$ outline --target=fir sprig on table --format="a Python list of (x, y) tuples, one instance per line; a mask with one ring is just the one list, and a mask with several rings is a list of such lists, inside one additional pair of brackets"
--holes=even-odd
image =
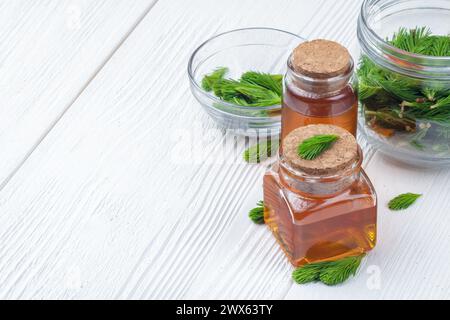
[[(360, 60), (358, 72), (359, 84), (359, 97), (362, 103), (367, 123), (377, 132), (381, 134), (387, 129), (395, 132), (408, 134), (410, 144), (415, 148), (424, 152), (434, 152), (450, 154), (450, 140), (441, 137), (442, 127), (450, 126), (450, 88), (445, 83), (427, 82), (420, 81), (394, 73), (377, 65), (365, 55)], [(428, 27), (418, 27), (414, 29), (401, 28), (389, 41), (393, 46), (405, 51), (428, 56), (450, 57), (450, 36), (444, 35), (440, 36), (432, 34)], [(423, 131), (423, 125), (431, 125)]]
[(259, 163), (271, 157), (275, 154), (279, 147), (280, 142), (278, 138), (274, 140), (267, 140), (250, 147), (246, 150), (244, 152), (243, 156), (244, 160), (248, 163)]
[(308, 264), (297, 269), (292, 273), (292, 277), (294, 281), (298, 284), (305, 284), (313, 282), (316, 282), (320, 280), (320, 274), (326, 265), (326, 263), (315, 263), (311, 264)]
[(324, 152), (330, 148), (333, 144), (335, 142), (340, 138), (336, 135), (317, 135), (303, 141), (298, 147), (298, 154), (302, 159), (309, 160), (313, 160), (320, 156)]
[(256, 207), (249, 212), (249, 218), (256, 224), (264, 224), (264, 203), (263, 201), (259, 201), (257, 204), (257, 207)]
[(352, 276), (356, 274), (361, 262), (364, 255), (358, 256), (345, 258), (341, 260), (328, 263), (326, 267), (321, 271), (320, 276), (320, 281), (325, 284), (329, 286), (334, 286), (340, 284), (344, 282)]
[(219, 68), (210, 74), (203, 77), (202, 84), (202, 88), (208, 92), (212, 92), (219, 98), (224, 101), (241, 106), (254, 107), (265, 107), (281, 105), (282, 95), (282, 75), (270, 74), (252, 71), (244, 73), (239, 80), (225, 78), (229, 68)]
[(405, 193), (405, 194), (400, 195), (391, 200), (388, 205), (389, 209), (393, 210), (394, 211), (398, 211), (407, 209), (415, 203), (422, 195), (420, 194), (409, 193)]
[(357, 256), (349, 257), (337, 261), (316, 263), (303, 266), (295, 270), (292, 275), (294, 281), (299, 284), (303, 284), (320, 281), (329, 286), (334, 286), (342, 283), (356, 274), (357, 271), (365, 254)]

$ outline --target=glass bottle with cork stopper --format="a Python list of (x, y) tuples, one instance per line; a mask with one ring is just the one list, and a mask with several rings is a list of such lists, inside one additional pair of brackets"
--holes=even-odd
[[(272, 231), (291, 263), (296, 267), (312, 263), (335, 260), (364, 253), (373, 249), (376, 243), (377, 203), (376, 194), (369, 179), (361, 167), (363, 157), (362, 152), (353, 135), (346, 130), (333, 125), (310, 125), (293, 130), (282, 142), (283, 146), (278, 161), (266, 173), (264, 179), (264, 221)], [(307, 139), (319, 135), (335, 135), (339, 138), (330, 148), (313, 160), (305, 160), (298, 153), (299, 146)]]
[(289, 133), (299, 127), (314, 124), (329, 124), (338, 126), (345, 129), (355, 136), (357, 132), (358, 99), (351, 83), (354, 70), (354, 62), (348, 50), (338, 43), (326, 40), (315, 40), (300, 44), (293, 52), (288, 61), (288, 69), (285, 79), (282, 114), (282, 140), (286, 137)]

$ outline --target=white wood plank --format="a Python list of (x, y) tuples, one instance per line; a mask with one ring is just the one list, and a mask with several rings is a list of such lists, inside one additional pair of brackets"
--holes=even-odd
[[(191, 122), (207, 129), (216, 127), (203, 113), (189, 93), (185, 71), (189, 55), (200, 42), (219, 31), (252, 25), (269, 25), (268, 17), (257, 12), (253, 1), (223, 2), (219, 5), (204, 1), (189, 3), (182, 1), (171, 1), (157, 4), (143, 22), (92, 83), (1, 193), (2, 212), (11, 212), (1, 217), (0, 238), (10, 244), (3, 247), (0, 256), (0, 283), (4, 283), (0, 294), (5, 297), (61, 297), (166, 296), (162, 290), (172, 291), (178, 286), (166, 287), (165, 281), (174, 280), (173, 276), (161, 277), (165, 272), (178, 270), (167, 267), (180, 262), (171, 260), (191, 255), (194, 260), (204, 259), (216, 239), (212, 239), (202, 251), (197, 251), (198, 241), (202, 244), (203, 230), (189, 227), (205, 221), (208, 237), (216, 227), (228, 227), (218, 219), (207, 219), (212, 213), (219, 214), (232, 209), (234, 217), (242, 215), (232, 199), (236, 193), (244, 199), (246, 195), (240, 188), (250, 188), (247, 179), (239, 180), (233, 178), (252, 173), (244, 164), (232, 164), (236, 175), (230, 175), (220, 166), (207, 167), (201, 162), (197, 165), (172, 165), (166, 160), (170, 154), (166, 145), (171, 141), (170, 131), (180, 128), (191, 130)], [(282, 27), (286, 12), (305, 7), (291, 1), (271, 19), (273, 25)], [(73, 291), (64, 279), (73, 273), (82, 280), (82, 289)], [(147, 268), (157, 268), (154, 281), (160, 283), (143, 292), (137, 285), (147, 286), (152, 274), (140, 271)], [(260, 6), (276, 13), (277, 5), (268, 0)], [(227, 198), (218, 196), (228, 189), (221, 181), (227, 181), (233, 188)], [(214, 191), (216, 203), (202, 205), (211, 199), (208, 190)], [(32, 201), (26, 203), (14, 197), (21, 194)], [(183, 239), (184, 234), (195, 233), (188, 239)], [(192, 280), (186, 277), (182, 285), (186, 285)], [(290, 23), (297, 29), (298, 19)], [(181, 240), (190, 243), (181, 247)], [(186, 253), (178, 252), (185, 247)], [(186, 270), (188, 274), (197, 270)]]
[[(366, 165), (383, 201), (417, 181), (431, 189), (425, 194), (436, 194), (435, 198), (423, 202), (401, 217), (381, 210), (380, 245), (365, 263), (379, 265), (382, 271), (382, 289), (376, 293), (368, 292), (364, 274), (338, 289), (316, 285), (301, 287), (293, 285), (290, 279), (291, 268), (266, 229), (254, 226), (248, 221), (246, 212), (261, 198), (261, 179), (266, 167), (245, 165), (239, 157), (244, 147), (242, 139), (237, 140), (238, 152), (227, 152), (227, 163), (217, 163), (226, 148), (221, 143), (229, 140), (202, 111), (190, 94), (185, 70), (189, 54), (200, 42), (217, 32), (239, 27), (259, 25), (282, 28), (310, 36), (337, 39), (350, 46), (355, 43), (355, 23), (359, 3), (353, 1), (259, 1), (260, 6), (249, 0), (219, 2), (174, 0), (157, 3), (147, 16), (61, 119), (0, 194), (0, 272), (0, 298), (287, 298), (291, 299), (337, 297), (448, 297), (449, 274), (444, 264), (435, 264), (441, 258), (449, 260), (445, 245), (447, 222), (440, 212), (448, 208), (448, 192), (438, 196), (449, 182), (448, 172), (420, 172), (391, 165), (365, 145)], [(416, 280), (408, 282), (403, 274), (407, 266)], [(193, 149), (202, 151), (197, 157), (190, 152), (193, 139), (200, 144)], [(399, 178), (393, 186), (384, 182), (395, 173)], [(425, 220), (433, 212), (438, 212), (438, 220)], [(215, 139), (207, 140), (206, 133), (217, 134)], [(419, 232), (425, 222), (431, 229)], [(173, 157), (182, 153), (184, 163)], [(425, 276), (430, 282), (418, 281)], [(418, 260), (422, 255), (429, 260)]]
[(124, 0), (48, 0), (44, 1), (32, 0), (8, 1), (0, 1), (0, 101), (0, 148), (2, 155), (0, 162), (0, 190), (14, 173), (68, 108), (117, 47), (152, 5), (153, 0), (128, 1)]

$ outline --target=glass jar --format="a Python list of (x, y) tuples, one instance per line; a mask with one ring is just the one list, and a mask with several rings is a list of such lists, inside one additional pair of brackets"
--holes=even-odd
[[(342, 72), (320, 77), (305, 74), (295, 69), (293, 61), (294, 54), (292, 54), (288, 61), (288, 68), (285, 79), (282, 114), (282, 140), (298, 127), (316, 124), (327, 124), (339, 126), (345, 129), (356, 136), (357, 130), (358, 100), (352, 83), (354, 68), (354, 62), (351, 56), (348, 55), (347, 67)], [(320, 60), (313, 62), (320, 63)], [(310, 61), (314, 61), (312, 56)]]
[(253, 137), (279, 137), (281, 124), (281, 105), (258, 107), (243, 106), (221, 100), (210, 92), (206, 92), (202, 87), (202, 78), (220, 67), (230, 68), (227, 77), (237, 79), (245, 72), (252, 71), (274, 74), (284, 74), (286, 69), (285, 62), (293, 48), (306, 39), (286, 31), (269, 28), (247, 28), (234, 30), (217, 35), (200, 45), (193, 53), (188, 64), (188, 74), (192, 93), (207, 113), (221, 127), (238, 135)]
[[(385, 39), (391, 39), (401, 28), (412, 29), (419, 27), (428, 27), (433, 35), (450, 35), (450, 0), (405, 0), (401, 1), (387, 0), (364, 0), (358, 24), (358, 36), (361, 52), (358, 74), (359, 78), (359, 97), (361, 109), (360, 121), (367, 139), (384, 154), (406, 163), (422, 166), (450, 165), (450, 57), (434, 57), (411, 53), (395, 48)], [(444, 98), (448, 96), (447, 103), (436, 105), (437, 99), (435, 91)], [(383, 76), (380, 81), (378, 75)]]
[(358, 146), (358, 158), (352, 166), (333, 176), (313, 176), (295, 169), (280, 155), (280, 160), (268, 170), (264, 178), (264, 188), (265, 222), (272, 231), (280, 245), (292, 264), (297, 267), (305, 264), (337, 260), (345, 257), (357, 255), (367, 252), (373, 249), (376, 243), (377, 205), (376, 193), (369, 179), (361, 167), (363, 156), (361, 150)]

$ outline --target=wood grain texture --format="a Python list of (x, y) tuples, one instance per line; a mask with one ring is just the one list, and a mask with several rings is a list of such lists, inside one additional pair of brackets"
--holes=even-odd
[(93, 1), (83, 0), (25, 0), (11, 1), (5, 0), (0, 2), (0, 98), (2, 102), (0, 106), (0, 148), (2, 155), (0, 162), (0, 190), (73, 102), (123, 40), (154, 2), (153, 0), (97, 0)]
[[(380, 209), (380, 244), (365, 262), (360, 275), (343, 286), (334, 289), (316, 285), (300, 287), (292, 284), (290, 276), (292, 270), (267, 229), (252, 225), (246, 214), (262, 196), (261, 180), (268, 162), (257, 166), (249, 166), (240, 159), (246, 142), (223, 132), (203, 112), (190, 93), (185, 70), (190, 53), (197, 45), (217, 32), (245, 26), (267, 26), (285, 29), (311, 38), (322, 37), (338, 40), (351, 47), (356, 45), (355, 27), (360, 1), (257, 1), (241, 0), (237, 1), (173, 0), (158, 2), (92, 81), (0, 193), (0, 298), (7, 298), (287, 298), (444, 298), (450, 295), (450, 278), (446, 265), (438, 261), (448, 261), (449, 222), (447, 218), (450, 174), (446, 171), (430, 172), (407, 169), (388, 162), (361, 140), (366, 156), (365, 165), (379, 193), (381, 204), (406, 188), (430, 195), (407, 213), (395, 214)], [(365, 273), (369, 265), (380, 271), (382, 281), (380, 290), (369, 290)]]

